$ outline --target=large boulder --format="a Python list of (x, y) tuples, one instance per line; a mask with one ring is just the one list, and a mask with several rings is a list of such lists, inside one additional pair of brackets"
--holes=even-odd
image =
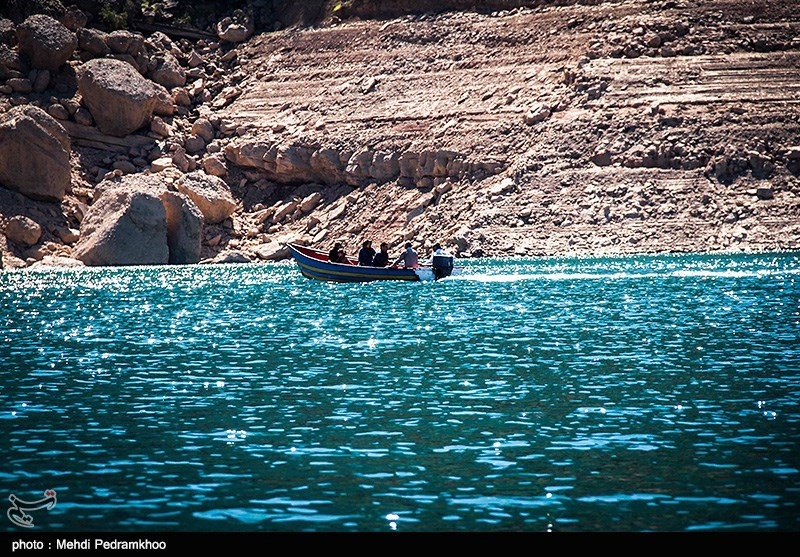
[(147, 265), (168, 264), (169, 254), (167, 243), (167, 228), (166, 211), (159, 197), (148, 191), (128, 191), (122, 188), (109, 188), (89, 208), (81, 225), (81, 236), (74, 249), (75, 258), (90, 266)]
[(190, 198), (200, 210), (207, 224), (218, 224), (232, 215), (237, 208), (237, 204), (224, 180), (216, 176), (206, 174), (200, 170), (184, 175), (175, 185), (176, 189)]
[(78, 71), (78, 86), (84, 102), (91, 113), (100, 131), (112, 136), (123, 137), (141, 128), (151, 120), (163, 88), (142, 76), (131, 64), (113, 58), (97, 58), (83, 64)]
[(159, 175), (125, 175), (120, 182), (103, 181), (96, 189), (96, 199), (87, 212), (81, 225), (81, 236), (74, 248), (74, 257), (91, 266), (184, 264), (199, 263), (201, 251), (203, 216), (195, 204), (185, 195), (167, 189)]
[(42, 228), (37, 222), (23, 215), (16, 215), (8, 220), (5, 231), (5, 236), (10, 240), (22, 246), (30, 247), (36, 244), (42, 236)]
[(18, 47), (21, 54), (28, 59), (32, 67), (38, 69), (46, 69), (53, 72), (58, 71), (71, 57), (78, 45), (77, 35), (51, 16), (38, 14), (26, 18), (17, 28)]
[(163, 86), (168, 89), (185, 86), (186, 82), (186, 75), (184, 70), (176, 58), (170, 52), (163, 52), (155, 56), (155, 61), (156, 67), (148, 74), (151, 80)]
[(130, 55), (134, 57), (141, 55), (144, 51), (145, 47), (145, 38), (139, 33), (126, 30), (114, 30), (106, 35), (106, 41), (112, 52), (119, 55)]
[(77, 30), (78, 45), (81, 49), (94, 56), (102, 57), (110, 53), (111, 50), (106, 41), (107, 34), (103, 31), (92, 28), (86, 28), (84, 27)]
[(17, 191), (28, 198), (47, 201), (62, 201), (69, 187), (71, 179), (70, 152), (71, 147), (69, 135), (58, 121), (43, 110), (32, 105), (26, 105), (13, 108), (0, 117), (0, 183), (8, 189)]
[(229, 16), (222, 19), (216, 26), (217, 35), (222, 41), (237, 42), (242, 42), (251, 37), (254, 32), (255, 26), (252, 18), (242, 10), (237, 9)]

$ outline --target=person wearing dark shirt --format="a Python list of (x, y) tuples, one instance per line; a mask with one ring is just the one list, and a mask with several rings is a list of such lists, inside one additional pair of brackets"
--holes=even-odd
[(345, 263), (347, 262), (345, 253), (342, 245), (340, 242), (336, 242), (334, 246), (329, 253), (329, 260), (332, 262), (341, 263)]
[(378, 267), (385, 267), (389, 262), (388, 244), (385, 242), (380, 243), (380, 250), (373, 259), (373, 266)]
[(362, 245), (361, 249), (359, 251), (358, 257), (359, 265), (366, 266), (373, 266), (373, 260), (376, 254), (375, 250), (372, 247), (370, 240), (365, 240)]

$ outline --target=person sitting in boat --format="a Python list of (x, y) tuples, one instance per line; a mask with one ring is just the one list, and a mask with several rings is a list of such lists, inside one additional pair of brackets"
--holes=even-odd
[(342, 245), (340, 242), (336, 242), (334, 246), (329, 253), (329, 261), (337, 263), (346, 263), (347, 261), (346, 255)]
[(436, 242), (432, 247), (433, 252), (431, 256), (424, 264), (427, 265), (433, 265), (433, 258), (438, 256), (445, 257), (452, 257), (450, 253), (442, 247), (440, 243)]
[(389, 262), (388, 243), (382, 242), (380, 245), (380, 250), (373, 259), (373, 266), (378, 267), (386, 267)]
[(362, 266), (373, 266), (373, 261), (376, 253), (373, 247), (372, 248), (371, 240), (365, 240), (363, 243), (358, 255), (358, 264)]
[(413, 248), (412, 242), (407, 242), (405, 245), (405, 250), (395, 262), (392, 266), (396, 266), (402, 264), (404, 268), (411, 269), (417, 268), (419, 263), (417, 252)]
[(454, 264), (453, 256), (449, 253), (438, 242), (433, 245), (433, 252), (431, 256), (424, 264), (432, 266), (435, 278), (440, 279), (448, 276), (452, 273)]

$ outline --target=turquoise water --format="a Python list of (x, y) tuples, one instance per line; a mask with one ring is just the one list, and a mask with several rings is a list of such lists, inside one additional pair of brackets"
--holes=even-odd
[[(800, 531), (800, 253), (781, 254), (463, 261), (464, 275), (433, 283), (331, 284), (303, 279), (294, 264), (28, 270), (0, 272), (0, 487), (0, 499), (39, 500), (47, 489), (58, 493), (55, 506), (30, 511), (34, 531), (464, 532)], [(2, 515), (3, 532), (26, 530)]]

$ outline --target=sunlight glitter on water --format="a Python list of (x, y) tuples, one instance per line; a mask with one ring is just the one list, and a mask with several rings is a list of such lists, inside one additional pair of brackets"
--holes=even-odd
[[(800, 373), (798, 256), (706, 256), (466, 261), (463, 276), (437, 283), (347, 285), (308, 281), (291, 265), (206, 266), (134, 269), (101, 269), (0, 273), (1, 381), (0, 406), (7, 433), (3, 441), (6, 483), (21, 493), (42, 493), (39, 483), (56, 477), (60, 503), (50, 513), (58, 528), (69, 532), (101, 517), (111, 530), (135, 531), (144, 524), (198, 531), (218, 528), (269, 531), (612, 531), (616, 529), (676, 531), (751, 528), (767, 531), (800, 529), (796, 458)], [(91, 505), (94, 496), (112, 513)]]

